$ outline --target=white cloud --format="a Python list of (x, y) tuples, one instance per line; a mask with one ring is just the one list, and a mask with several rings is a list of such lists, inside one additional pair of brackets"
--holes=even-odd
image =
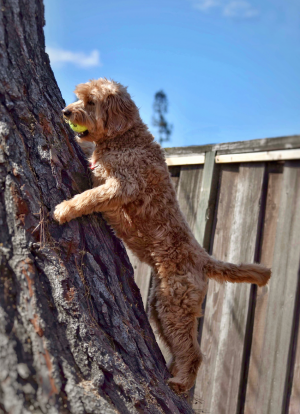
[(91, 67), (102, 66), (100, 59), (100, 54), (98, 50), (94, 50), (87, 54), (83, 52), (75, 52), (62, 49), (58, 48), (46, 47), (46, 51), (49, 55), (50, 61), (53, 66), (62, 66), (69, 63), (81, 68), (87, 68)]
[(238, 18), (243, 19), (249, 19), (255, 17), (259, 14), (258, 10), (251, 6), (251, 4), (244, 0), (239, 0), (235, 1), (232, 1), (227, 4), (226, 5), (223, 10), (223, 15), (226, 17)]
[(218, 10), (224, 17), (236, 19), (250, 19), (255, 17), (259, 15), (259, 10), (253, 7), (248, 1), (244, 0), (192, 0), (193, 7), (203, 12), (207, 12), (214, 8)]
[(205, 11), (210, 9), (214, 7), (216, 7), (220, 5), (220, 2), (217, 0), (198, 0), (193, 3), (195, 8), (201, 10), (201, 11)]

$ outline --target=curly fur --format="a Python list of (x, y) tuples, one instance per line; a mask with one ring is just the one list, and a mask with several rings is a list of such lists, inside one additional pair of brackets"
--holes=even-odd
[(215, 260), (197, 243), (180, 210), (165, 160), (164, 153), (140, 118), (138, 109), (132, 100), (125, 87), (116, 82), (105, 79), (99, 79), (78, 85), (75, 92), (79, 100), (65, 108), (63, 112), (72, 122), (87, 126), (88, 132), (81, 138), (77, 138), (83, 145), (86, 154), (92, 151), (90, 159), (93, 176), (94, 188), (87, 191), (59, 204), (54, 211), (54, 217), (61, 224), (78, 217), (100, 211), (117, 234), (137, 256), (140, 260), (149, 264), (155, 270), (155, 279), (151, 291), (149, 304), (150, 310), (149, 315), (172, 354), (172, 360), (169, 366), (172, 377), (168, 382), (176, 392), (183, 393), (193, 386), (202, 357), (197, 340), (197, 318), (201, 316), (201, 305), (206, 294), (208, 277), (220, 281), (257, 283), (261, 287), (268, 282), (271, 274), (270, 270), (256, 264), (236, 265)]

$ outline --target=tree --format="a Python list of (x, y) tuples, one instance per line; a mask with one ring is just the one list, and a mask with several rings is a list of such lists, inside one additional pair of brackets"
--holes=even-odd
[(160, 144), (169, 141), (173, 129), (173, 125), (169, 124), (165, 118), (165, 114), (167, 113), (168, 109), (168, 100), (166, 94), (161, 90), (156, 93), (153, 106), (154, 114), (152, 122), (154, 126), (158, 127), (159, 138), (158, 140)]
[(99, 214), (75, 220), (60, 227), (51, 217), (51, 212), (56, 204), (90, 187), (87, 165), (70, 129), (62, 122), (61, 109), (65, 106), (53, 75), (45, 49), (43, 29), (44, 11), (42, 0), (2, 0), (0, 11), (0, 52), (1, 58), (0, 83), (0, 307), (0, 413), (29, 413), (106, 413), (192, 413), (187, 403), (172, 392), (166, 384), (168, 374), (162, 357), (143, 309), (141, 298), (133, 279), (133, 272), (123, 245), (116, 237)]

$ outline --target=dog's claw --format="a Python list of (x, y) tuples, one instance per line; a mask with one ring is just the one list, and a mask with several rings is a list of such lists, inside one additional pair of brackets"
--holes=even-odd
[(53, 213), (53, 218), (61, 224), (63, 224), (69, 221), (70, 219), (68, 216), (68, 212), (69, 208), (68, 205), (68, 201), (64, 201), (55, 207), (55, 209)]

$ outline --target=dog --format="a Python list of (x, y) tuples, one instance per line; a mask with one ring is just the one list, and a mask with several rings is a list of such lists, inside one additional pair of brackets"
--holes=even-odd
[(207, 291), (208, 277), (220, 282), (251, 283), (263, 286), (267, 283), (271, 275), (271, 271), (259, 264), (245, 264), (237, 265), (219, 261), (210, 256), (197, 242), (180, 210), (163, 151), (141, 119), (137, 107), (124, 86), (112, 80), (100, 79), (77, 85), (75, 90), (78, 100), (63, 109), (63, 116), (73, 123), (86, 126), (87, 130), (77, 136), (77, 140), (83, 145), (86, 155), (92, 150), (90, 157), (90, 166), (93, 178), (93, 188), (57, 205), (54, 211), (54, 218), (61, 224), (81, 216), (100, 211), (117, 234), (142, 262), (145, 262), (153, 268), (155, 275), (149, 299), (149, 317), (156, 327), (159, 334), (169, 349), (172, 356), (169, 366), (170, 374), (169, 385), (179, 394), (186, 392), (193, 386), (202, 360), (202, 356), (197, 340), (197, 320), (201, 315), (201, 306)]

